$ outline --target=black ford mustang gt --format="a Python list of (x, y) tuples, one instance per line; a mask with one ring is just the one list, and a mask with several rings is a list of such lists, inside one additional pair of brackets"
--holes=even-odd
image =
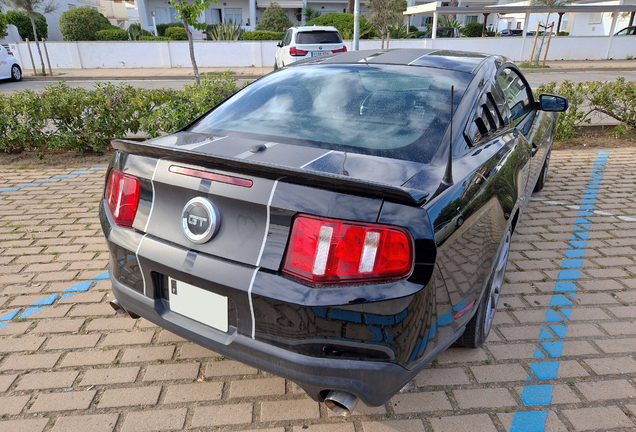
[(490, 331), (505, 272), (511, 235), (533, 190), (540, 190), (545, 182), (557, 112), (567, 109), (566, 98), (542, 94), (537, 101), (521, 72), (507, 58), (464, 52), (408, 49), (360, 51), (308, 60), (274, 72), (251, 84), (179, 132), (141, 143), (117, 141), (99, 214), (110, 252), (110, 274), (117, 303), (132, 316), (141, 316), (200, 345), (298, 383), (314, 400), (325, 401), (335, 410), (346, 415), (358, 398), (370, 405), (381, 405), (453, 342), (472, 348), (482, 344)]

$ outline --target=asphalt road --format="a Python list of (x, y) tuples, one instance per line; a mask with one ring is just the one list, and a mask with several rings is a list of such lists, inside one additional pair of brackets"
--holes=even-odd
[[(630, 81), (636, 81), (636, 71), (622, 70), (624, 71), (594, 72), (558, 71), (552, 72), (539, 72), (527, 73), (526, 77), (533, 88), (537, 88), (539, 85), (555, 81), (559, 83), (567, 80), (576, 82), (587, 81), (600, 81), (615, 80), (619, 77), (624, 77)], [(47, 85), (56, 84), (57, 80), (44, 81), (40, 80), (36, 81), (24, 81), (17, 83), (6, 80), (0, 82), (0, 92), (7, 93), (28, 89), (35, 91), (42, 91)], [(135, 87), (139, 87), (151, 89), (158, 88), (171, 88), (180, 89), (185, 85), (194, 81), (190, 79), (185, 79), (181, 80), (127, 80), (126, 82)], [(93, 80), (80, 81), (67, 81), (67, 85), (74, 87), (92, 88), (97, 81)], [(241, 86), (248, 80), (242, 79), (238, 79), (238, 85)], [(118, 80), (113, 82), (123, 82)]]

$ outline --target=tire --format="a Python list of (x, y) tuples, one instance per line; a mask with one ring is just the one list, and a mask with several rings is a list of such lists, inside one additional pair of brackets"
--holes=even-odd
[(11, 79), (14, 81), (21, 81), (22, 79), (22, 72), (20, 68), (17, 64), (14, 64), (11, 69)]
[(542, 168), (541, 173), (534, 188), (533, 192), (538, 192), (542, 190), (544, 186), (547, 176), (549, 166), (550, 156), (550, 152), (552, 151), (548, 151), (544, 164)]
[(473, 317), (468, 323), (464, 332), (456, 342), (458, 345), (470, 348), (478, 348), (484, 343), (490, 332), (496, 311), (498, 301), (500, 297), (510, 249), (512, 231), (508, 228), (496, 263), (479, 305), (478, 309)]

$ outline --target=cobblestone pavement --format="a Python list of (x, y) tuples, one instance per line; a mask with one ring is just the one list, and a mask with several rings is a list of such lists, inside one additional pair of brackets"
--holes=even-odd
[(107, 276), (107, 253), (96, 213), (106, 167), (87, 167), (83, 170), (2, 168), (0, 178), (0, 431), (76, 431), (237, 430), (360, 432), (387, 431), (636, 431), (636, 263), (636, 150), (617, 149), (608, 154), (596, 151), (553, 152), (550, 176), (544, 191), (534, 196), (516, 232), (494, 330), (482, 349), (451, 348), (418, 376), (411, 388), (379, 408), (360, 407), (350, 419), (335, 417), (324, 406), (312, 401), (292, 383), (214, 354), (145, 321), (115, 316), (107, 303), (112, 297)]

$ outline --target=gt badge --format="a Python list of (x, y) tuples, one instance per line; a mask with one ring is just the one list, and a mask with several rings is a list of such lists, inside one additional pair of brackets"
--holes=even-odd
[(206, 198), (197, 197), (190, 200), (185, 206), (182, 212), (182, 228), (185, 235), (191, 242), (198, 244), (202, 244), (210, 240), (217, 233), (220, 223), (220, 216), (218, 210), (214, 204)]

